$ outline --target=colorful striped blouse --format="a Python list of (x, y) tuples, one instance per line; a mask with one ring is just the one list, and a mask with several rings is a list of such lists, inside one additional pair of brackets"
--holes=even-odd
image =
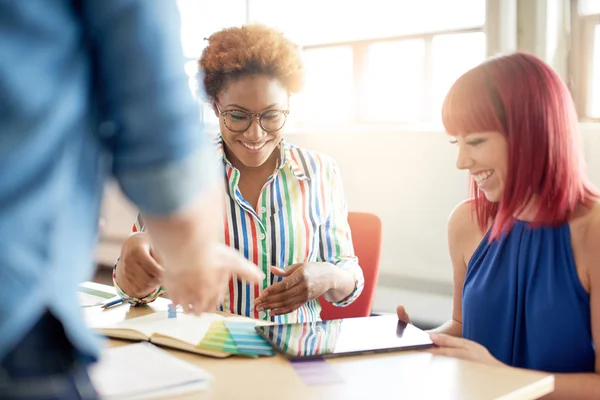
[[(269, 331), (268, 337), (285, 351), (296, 356), (309, 356), (330, 354), (335, 350), (340, 334), (342, 320), (332, 320), (321, 322), (313, 322), (309, 324), (289, 325), (285, 327), (279, 326), (273, 331)], [(325, 329), (323, 325), (327, 326)]]
[[(266, 182), (259, 198), (259, 206), (256, 211), (242, 196), (238, 187), (240, 173), (227, 159), (223, 150), (222, 138), (218, 136), (214, 141), (223, 167), (226, 189), (226, 211), (224, 229), (224, 243), (237, 249), (248, 259), (260, 267), (268, 277), (259, 285), (250, 284), (234, 277), (230, 280), (221, 310), (237, 314), (280, 323), (315, 321), (320, 319), (321, 307), (317, 298), (310, 301), (291, 313), (270, 317), (267, 311), (257, 312), (254, 307), (254, 300), (269, 286), (284, 279), (271, 273), (269, 267), (274, 266), (284, 269), (290, 265), (306, 262), (328, 262), (352, 273), (355, 283), (355, 289), (346, 299), (333, 305), (344, 307), (352, 303), (362, 292), (364, 281), (362, 270), (354, 253), (349, 225), (347, 219), (347, 206), (337, 165), (333, 159), (320, 154), (293, 146), (282, 141), (279, 147), (281, 153), (275, 172)], [(160, 286), (143, 299), (131, 298), (118, 287), (113, 270), (113, 280), (118, 293), (132, 303), (149, 303), (165, 291)], [(144, 230), (143, 221), (139, 215), (133, 227), (134, 232)]]

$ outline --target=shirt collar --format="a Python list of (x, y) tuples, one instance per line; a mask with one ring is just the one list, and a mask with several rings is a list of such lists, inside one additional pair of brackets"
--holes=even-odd
[[(306, 173), (305, 169), (295, 158), (291, 146), (282, 139), (278, 147), (280, 153), (277, 170), (283, 169), (284, 167), (288, 167), (296, 178), (300, 180), (309, 180), (308, 174)], [(225, 163), (234, 168), (233, 166), (227, 158), (224, 150), (224, 146), (222, 136), (219, 134), (212, 140), (217, 150), (218, 157)]]

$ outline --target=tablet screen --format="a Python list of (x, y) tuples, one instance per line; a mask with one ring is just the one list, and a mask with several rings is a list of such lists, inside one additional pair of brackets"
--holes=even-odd
[(395, 350), (404, 350), (429, 347), (433, 345), (427, 333), (412, 325), (399, 321), (396, 316), (373, 316), (375, 317), (354, 318), (304, 323), (285, 324), (256, 327), (257, 331), (277, 350), (291, 358), (304, 358), (329, 357), (340, 355), (360, 354), (370, 352), (381, 352)]

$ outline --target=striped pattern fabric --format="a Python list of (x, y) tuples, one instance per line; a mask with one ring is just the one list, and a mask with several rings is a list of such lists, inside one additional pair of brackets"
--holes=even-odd
[(284, 325), (276, 326), (273, 331), (269, 331), (268, 335), (269, 339), (281, 347), (283, 351), (298, 356), (305, 356), (324, 355), (332, 353), (337, 345), (341, 328), (342, 320), (331, 320), (320, 322), (314, 321), (310, 324)]
[[(238, 187), (240, 173), (225, 157), (222, 140), (219, 135), (214, 141), (222, 164), (227, 195), (226, 199), (224, 233), (224, 243), (238, 249), (243, 256), (259, 266), (268, 277), (258, 286), (232, 277), (221, 310), (260, 319), (283, 323), (313, 321), (320, 320), (321, 307), (317, 299), (310, 301), (291, 313), (285, 315), (269, 317), (267, 311), (257, 312), (254, 307), (254, 301), (265, 288), (284, 279), (270, 273), (269, 267), (274, 266), (284, 269), (293, 264), (309, 262), (328, 262), (352, 273), (355, 281), (355, 289), (347, 299), (333, 305), (345, 306), (353, 302), (362, 292), (364, 281), (362, 271), (354, 254), (350, 230), (347, 220), (347, 208), (340, 175), (336, 164), (331, 158), (282, 142), (279, 147), (280, 155), (277, 168), (264, 185), (256, 211), (242, 196)], [(121, 295), (134, 303), (152, 301), (164, 291), (160, 287), (144, 299), (131, 299), (119, 289), (115, 282), (115, 286)], [(138, 215), (133, 231), (144, 231), (143, 221)]]

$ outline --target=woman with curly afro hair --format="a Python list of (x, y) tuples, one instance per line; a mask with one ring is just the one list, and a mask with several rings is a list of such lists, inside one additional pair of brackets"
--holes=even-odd
[[(286, 120), (290, 112), (289, 97), (301, 90), (304, 75), (299, 48), (275, 30), (259, 25), (249, 25), (221, 30), (211, 35), (199, 61), (205, 92), (219, 121), (220, 133), (216, 138), (216, 145), (222, 166), (226, 193), (225, 202), (224, 241), (262, 269), (267, 278), (257, 286), (235, 278), (230, 281), (220, 310), (276, 322), (301, 322), (320, 320), (321, 307), (318, 298), (322, 296), (336, 306), (345, 306), (353, 302), (362, 292), (364, 281), (362, 271), (354, 254), (341, 178), (336, 162), (327, 156), (293, 146), (283, 140)], [(133, 229), (138, 232), (124, 244), (121, 258), (114, 270), (115, 285), (122, 296), (134, 303), (147, 303), (162, 293), (160, 259), (147, 240), (134, 239), (145, 230), (139, 216)], [(122, 267), (123, 260), (130, 260)]]

